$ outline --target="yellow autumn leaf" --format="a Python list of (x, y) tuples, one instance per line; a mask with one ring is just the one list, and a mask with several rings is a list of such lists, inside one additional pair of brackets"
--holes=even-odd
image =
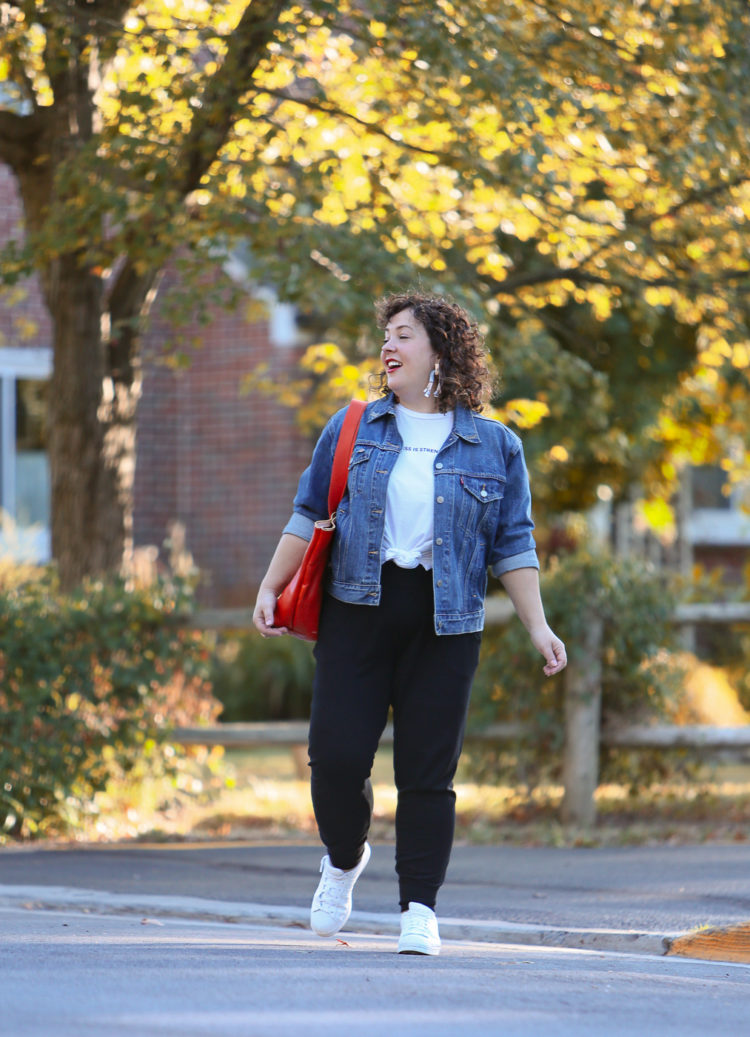
[(495, 410), (495, 414), (501, 421), (513, 424), (519, 428), (525, 430), (533, 428), (541, 422), (550, 413), (548, 405), (544, 401), (521, 398), (515, 398), (507, 401)]
[(667, 501), (660, 499), (641, 501), (637, 510), (645, 525), (661, 537), (667, 537), (675, 531), (675, 517), (673, 509)]

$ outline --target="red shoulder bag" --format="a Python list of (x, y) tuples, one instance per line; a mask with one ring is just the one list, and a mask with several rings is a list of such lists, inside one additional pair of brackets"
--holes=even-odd
[(336, 527), (336, 512), (344, 493), (348, 475), (348, 469), (359, 426), (366, 405), (363, 401), (351, 400), (340, 433), (334, 457), (329, 487), (328, 504), (329, 518), (317, 522), (298, 570), (278, 597), (274, 614), (274, 626), (286, 627), (289, 633), (303, 640), (314, 641), (318, 638), (319, 618), (323, 595), (326, 573)]

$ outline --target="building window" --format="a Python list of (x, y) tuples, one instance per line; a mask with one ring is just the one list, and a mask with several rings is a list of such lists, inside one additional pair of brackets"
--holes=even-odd
[(726, 473), (716, 466), (697, 466), (691, 470), (690, 482), (692, 507), (687, 524), (687, 536), (694, 545), (727, 546), (739, 546), (750, 545), (750, 511), (747, 506), (750, 501), (750, 487), (746, 484), (735, 487), (731, 492), (727, 492)]
[(51, 366), (51, 351), (44, 349), (0, 349), (0, 512), (2, 516), (0, 527), (0, 554), (24, 561), (43, 563), (51, 558), (50, 509), (50, 482), (46, 427), (47, 396)]
[(692, 491), (692, 504), (694, 509), (703, 509), (707, 508), (724, 510), (731, 509), (730, 495), (725, 492), (726, 482), (726, 476), (720, 467), (709, 465), (693, 466), (691, 479)]

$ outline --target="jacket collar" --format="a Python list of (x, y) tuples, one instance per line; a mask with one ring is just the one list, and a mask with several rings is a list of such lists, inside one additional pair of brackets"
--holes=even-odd
[[(480, 439), (477, 429), (474, 414), (470, 409), (462, 405), (458, 405), (455, 410), (454, 425), (454, 431), (457, 436), (470, 443), (479, 443)], [(366, 421), (369, 423), (382, 418), (389, 414), (395, 415), (395, 400), (393, 392), (380, 398), (368, 407)]]

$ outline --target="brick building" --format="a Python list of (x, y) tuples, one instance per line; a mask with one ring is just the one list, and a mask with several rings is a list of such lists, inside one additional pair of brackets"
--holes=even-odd
[(242, 303), (235, 311), (216, 312), (210, 324), (200, 331), (200, 347), (191, 352), (191, 366), (177, 373), (158, 363), (159, 343), (168, 332), (155, 318), (144, 340), (144, 369), (142, 393), (139, 405), (134, 500), (134, 544), (161, 544), (175, 519), (185, 527), (188, 547), (202, 573), (202, 600), (223, 606), (248, 605), (290, 512), (299, 475), (309, 460), (312, 444), (295, 430), (294, 413), (262, 395), (242, 393), (242, 380), (260, 363), (271, 360), (278, 371), (296, 364), (298, 353), (293, 316), (287, 308), (271, 302), (268, 321), (248, 320)]
[[(201, 598), (208, 603), (228, 606), (249, 604), (289, 513), (299, 474), (309, 459), (311, 443), (295, 430), (293, 413), (261, 395), (241, 393), (242, 380), (258, 363), (271, 360), (280, 371), (296, 364), (300, 349), (291, 308), (278, 305), (265, 293), (267, 319), (258, 316), (260, 307), (241, 305), (233, 312), (216, 312), (206, 328), (185, 328), (185, 339), (200, 339), (188, 369), (174, 372), (159, 362), (160, 345), (169, 335), (156, 307), (143, 344), (143, 384), (139, 407), (134, 500), (134, 539), (136, 546), (163, 544), (175, 520), (185, 528), (187, 546), (202, 574)], [(52, 367), (51, 328), (38, 285), (33, 278), (21, 288), (0, 291), (0, 509), (14, 521), (3, 523), (1, 548), (41, 562), (49, 558), (49, 478), (45, 446), (45, 391)], [(0, 166), (0, 234), (4, 240), (17, 231), (21, 213), (13, 179), (7, 168)]]

